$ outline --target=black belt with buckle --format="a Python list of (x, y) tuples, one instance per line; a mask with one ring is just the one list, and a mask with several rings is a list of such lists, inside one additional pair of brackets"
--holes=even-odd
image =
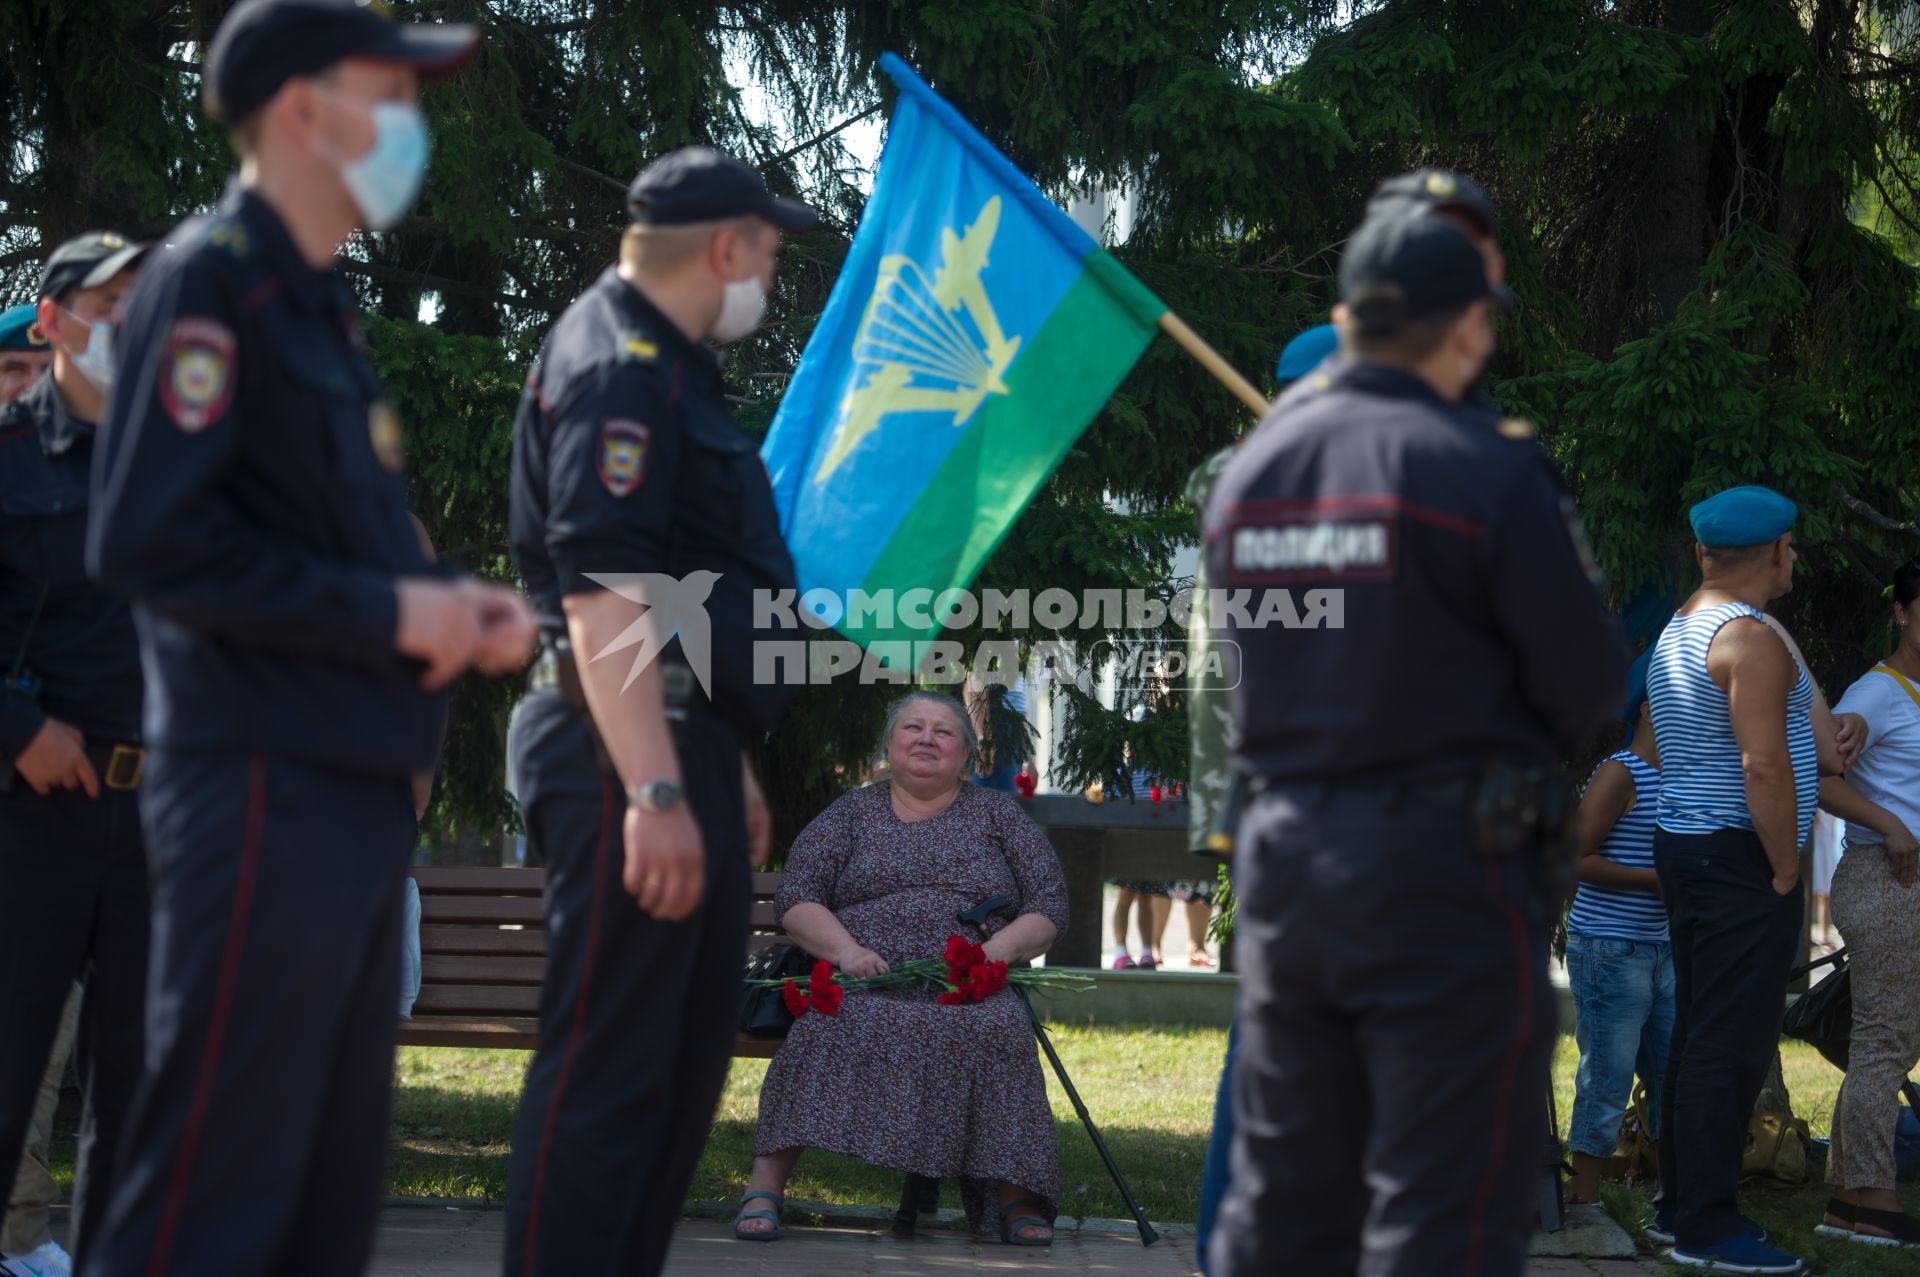
[(1446, 805), (1466, 806), (1474, 800), (1481, 783), (1479, 776), (1461, 776), (1425, 781), (1409, 781), (1369, 778), (1329, 778), (1317, 779), (1249, 777), (1249, 789), (1256, 794), (1291, 791), (1317, 798), (1348, 794), (1374, 794), (1383, 800), (1411, 797)]
[[(597, 763), (605, 775), (617, 778), (618, 772), (600, 734), (587, 702), (574, 655), (567, 641), (559, 638), (544, 645), (529, 673), (528, 684), (529, 691), (554, 690), (578, 712), (587, 730)], [(663, 696), (663, 714), (670, 724), (687, 722), (689, 708), (696, 700), (695, 682), (691, 670), (683, 664), (669, 661), (661, 664), (660, 671)]]
[(104, 787), (109, 790), (130, 791), (137, 789), (144, 766), (145, 748), (133, 743), (87, 739), (84, 748), (85, 754)]

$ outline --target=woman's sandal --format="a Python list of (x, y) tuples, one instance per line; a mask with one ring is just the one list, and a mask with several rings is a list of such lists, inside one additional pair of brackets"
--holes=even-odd
[[(1045, 1215), (1046, 1205), (1038, 1199), (1028, 1197), (1001, 1204), (1001, 1240), (1008, 1245), (1035, 1247), (1051, 1246), (1053, 1225)], [(1019, 1229), (1028, 1227), (1048, 1229), (1048, 1235), (1043, 1238), (1019, 1236)], [(1021, 1213), (1024, 1208), (1029, 1208), (1039, 1213)]]
[(1855, 1204), (1830, 1196), (1822, 1221), (1814, 1230), (1817, 1235), (1845, 1238), (1852, 1238), (1857, 1221)]
[[(769, 1191), (754, 1190), (743, 1194), (740, 1204), (741, 1208), (734, 1221), (734, 1233), (737, 1238), (754, 1241), (774, 1241), (780, 1238), (780, 1213), (784, 1205), (784, 1196)], [(752, 1218), (772, 1221), (772, 1228), (764, 1230), (742, 1230), (741, 1223)], [(767, 1199), (774, 1205), (771, 1210), (746, 1210), (747, 1204), (756, 1199)]]
[[(1848, 1241), (1884, 1247), (1909, 1248), (1920, 1247), (1920, 1222), (1900, 1211), (1889, 1211), (1855, 1206), (1855, 1229), (1848, 1237)], [(1862, 1225), (1874, 1227), (1878, 1232), (1866, 1232), (1861, 1230)]]

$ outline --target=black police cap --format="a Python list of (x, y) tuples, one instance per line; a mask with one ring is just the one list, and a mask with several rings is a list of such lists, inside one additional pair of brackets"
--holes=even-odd
[(1492, 300), (1504, 308), (1511, 306), (1511, 292), (1487, 278), (1484, 258), (1464, 232), (1450, 222), (1405, 209), (1368, 219), (1349, 242), (1341, 267), (1342, 297), (1362, 335), (1390, 335), (1411, 320), (1458, 311), (1479, 300)]
[(147, 251), (148, 245), (133, 243), (115, 231), (92, 231), (65, 241), (55, 249), (42, 266), (38, 296), (58, 300), (75, 290), (100, 286), (136, 263)]
[(478, 46), (478, 29), (470, 24), (396, 22), (385, 0), (241, 0), (225, 18), (211, 41), (203, 66), (203, 101), (210, 116), (229, 121), (240, 121), (267, 102), (288, 79), (320, 72), (344, 60), (360, 58), (408, 64), (428, 78), (451, 74), (466, 62)]
[(1380, 184), (1369, 199), (1366, 215), (1368, 219), (1398, 211), (1449, 211), (1472, 223), (1482, 237), (1492, 239), (1496, 233), (1497, 216), (1491, 201), (1480, 187), (1455, 173), (1435, 168), (1424, 168), (1387, 179)]
[(705, 146), (687, 146), (656, 159), (638, 174), (628, 188), (627, 202), (631, 218), (637, 224), (667, 226), (722, 220), (747, 215), (758, 216), (788, 231), (806, 231), (818, 224), (818, 213), (805, 203), (773, 196), (759, 172), (734, 156)]

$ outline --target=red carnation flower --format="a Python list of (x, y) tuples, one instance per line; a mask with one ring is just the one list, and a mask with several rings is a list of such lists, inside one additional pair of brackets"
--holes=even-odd
[(809, 991), (816, 999), (823, 989), (835, 985), (833, 969), (827, 961), (821, 960), (814, 964), (810, 974)]
[(937, 998), (937, 1004), (945, 1006), (964, 1005), (970, 1000), (965, 991), (951, 991), (940, 994)]
[(837, 1015), (844, 999), (844, 989), (836, 983), (829, 982), (825, 986), (815, 989), (811, 996), (812, 1009), (824, 1015)]
[(803, 993), (794, 980), (788, 979), (782, 987), (782, 1000), (789, 1011), (797, 1019), (805, 1015), (809, 1009), (809, 1000), (807, 994)]

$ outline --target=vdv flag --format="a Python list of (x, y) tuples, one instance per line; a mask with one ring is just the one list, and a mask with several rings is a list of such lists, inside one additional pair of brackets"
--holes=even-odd
[(802, 591), (825, 588), (844, 602), (853, 590), (892, 591), (896, 609), (863, 616), (818, 606), (815, 613), (859, 643), (927, 637), (940, 623), (924, 609), (899, 609), (904, 591), (965, 588), (1075, 440), (1143, 352), (1166, 308), (902, 61), (889, 53), (878, 63), (900, 89), (873, 192), (844, 265), (762, 448)]

